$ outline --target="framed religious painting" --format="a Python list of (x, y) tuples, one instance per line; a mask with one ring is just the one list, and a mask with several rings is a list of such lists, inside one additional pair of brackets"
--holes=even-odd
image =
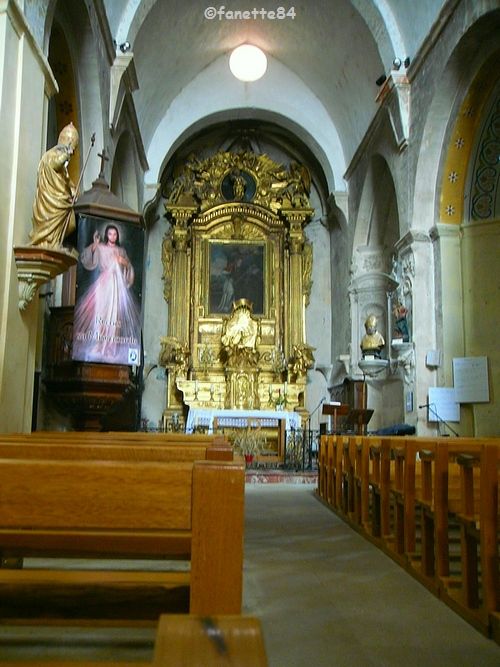
[(78, 224), (78, 243), (77, 286), (73, 330), (73, 359), (79, 361), (139, 366), (141, 362), (141, 316), (144, 231), (136, 225), (90, 216), (80, 216)]
[(244, 298), (253, 304), (253, 315), (264, 315), (266, 311), (266, 242), (220, 241), (209, 241), (208, 246), (208, 265), (209, 269), (208, 294), (208, 311), (211, 316), (223, 315), (231, 312), (232, 302)]

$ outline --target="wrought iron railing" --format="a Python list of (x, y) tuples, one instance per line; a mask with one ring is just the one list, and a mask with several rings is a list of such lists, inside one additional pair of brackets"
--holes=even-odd
[(319, 438), (320, 434), (319, 430), (305, 429), (291, 429), (286, 432), (286, 437), (284, 457), (284, 468), (300, 471), (311, 470), (317, 468), (317, 454), (319, 447)]

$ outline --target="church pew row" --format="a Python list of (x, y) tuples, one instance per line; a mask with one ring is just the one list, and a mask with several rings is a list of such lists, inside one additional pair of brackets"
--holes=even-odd
[(220, 434), (211, 434), (172, 432), (159, 433), (145, 432), (126, 432), (112, 431), (108, 432), (88, 431), (35, 431), (28, 433), (0, 433), (1, 440), (18, 442), (20, 441), (57, 443), (61, 441), (65, 443), (82, 444), (89, 442), (101, 442), (105, 444), (123, 444), (130, 442), (152, 446), (171, 444), (195, 444), (201, 446), (229, 446), (229, 441)]
[[(148, 559), (157, 560), (189, 558), (190, 571), (156, 571), (147, 567), (131, 569), (70, 569), (0, 568), (0, 614), (5, 621), (15, 618), (17, 601), (35, 599), (40, 591), (61, 590), (61, 598), (71, 597), (76, 589), (83, 592), (83, 599), (92, 600), (97, 590), (101, 596), (109, 589), (119, 596), (137, 590), (145, 598), (170, 591), (174, 600), (187, 600), (190, 613), (211, 614), (237, 614), (241, 613), (243, 542), (244, 466), (235, 463), (212, 461), (179, 462), (123, 460), (18, 459), (4, 456), (0, 461), (0, 555), (4, 564), (28, 557), (123, 559)], [(133, 602), (120, 613), (134, 617)]]
[(115, 441), (113, 445), (108, 439), (87, 440), (79, 443), (72, 442), (66, 442), (62, 439), (52, 442), (35, 439), (7, 439), (0, 435), (0, 458), (51, 459), (91, 460), (158, 461), (192, 462), (198, 460), (233, 461), (233, 449), (225, 444), (172, 442), (152, 445), (146, 443), (126, 442)]
[(498, 491), (500, 468), (500, 438), (419, 438), (329, 435), (321, 437), (317, 496), (338, 514), (392, 557), (481, 631), (491, 635), (498, 624), (500, 608), (499, 578), (500, 516)]
[[(159, 618), (152, 661), (131, 661), (114, 658), (112, 664), (122, 667), (179, 667), (179, 665), (190, 665), (190, 667), (219, 667), (223, 665), (238, 667), (264, 667), (268, 665), (260, 621), (254, 617), (235, 615), (222, 615), (212, 616), (165, 614)], [(109, 663), (106, 659), (89, 661), (69, 660), (52, 660), (36, 658), (32, 660), (1, 661), (2, 666), (7, 667), (48, 667), (102, 667)]]

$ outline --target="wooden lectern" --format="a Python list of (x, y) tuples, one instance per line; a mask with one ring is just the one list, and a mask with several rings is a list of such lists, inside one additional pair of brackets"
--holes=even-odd
[(366, 435), (366, 427), (372, 416), (374, 411), (373, 409), (353, 409), (348, 413), (347, 420), (348, 424), (354, 427), (357, 435)]
[(333, 428), (328, 429), (330, 432), (337, 433), (337, 416), (344, 416), (348, 414), (350, 410), (350, 406), (346, 404), (334, 404), (324, 403), (322, 409), (322, 414), (327, 415), (329, 420), (329, 426), (331, 425), (330, 422), (331, 417), (333, 416)]

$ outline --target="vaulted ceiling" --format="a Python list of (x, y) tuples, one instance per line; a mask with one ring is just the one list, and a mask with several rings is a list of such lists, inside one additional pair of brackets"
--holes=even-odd
[[(198, 94), (198, 115), (221, 108), (238, 108), (241, 117), (259, 116), (259, 110), (272, 109), (289, 118), (310, 113), (325, 132), (325, 140), (318, 135), (318, 144), (337, 134), (346, 167), (376, 114), (377, 79), (390, 71), (394, 58), (411, 59), (438, 16), (444, 0), (420, 0), (416, 2), (397, 0), (290, 0), (286, 3), (270, 0), (232, 2), (210, 5), (214, 0), (105, 0), (110, 26), (117, 43), (130, 42), (139, 84), (134, 98), (145, 146), (148, 152), (162, 121), (173, 125), (169, 112), (175, 109), (175, 118), (193, 113), (193, 98), (186, 93), (196, 81)], [(267, 52), (269, 59), (268, 71), (262, 80), (253, 84), (242, 84), (225, 75), (230, 50), (244, 42), (255, 43)], [(271, 19), (263, 13), (246, 20), (230, 18), (235, 9), (252, 10), (254, 6), (271, 12), (281, 5), (287, 11), (293, 8), (295, 16)], [(219, 12), (213, 19), (207, 18), (214, 10)]]

